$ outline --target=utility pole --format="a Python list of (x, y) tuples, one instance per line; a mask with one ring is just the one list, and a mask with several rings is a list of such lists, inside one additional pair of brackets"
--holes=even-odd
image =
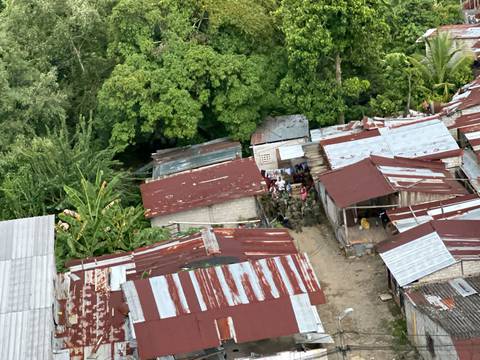
[(339, 335), (339, 345), (337, 348), (340, 352), (342, 354), (342, 358), (343, 360), (347, 360), (348, 359), (347, 355), (347, 351), (349, 351), (349, 347), (345, 345), (344, 338), (344, 333), (341, 321), (348, 315), (352, 313), (353, 313), (353, 308), (346, 308), (342, 313), (338, 315), (337, 320), (337, 328)]

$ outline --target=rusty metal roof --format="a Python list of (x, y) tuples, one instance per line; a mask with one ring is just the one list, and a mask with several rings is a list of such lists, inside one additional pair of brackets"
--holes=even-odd
[(182, 147), (159, 150), (152, 155), (153, 161), (153, 179), (156, 179), (173, 174), (189, 170), (206, 166), (240, 158), (242, 154), (241, 145), (238, 141), (234, 141), (228, 138), (222, 138), (200, 144)]
[(450, 25), (446, 25), (436, 28), (429, 29), (416, 41), (418, 42), (424, 39), (433, 37), (440, 33), (444, 33), (448, 32), (450, 36), (454, 39), (480, 39), (480, 24), (454, 24)]
[(439, 201), (435, 201), (413, 206), (399, 208), (387, 211), (388, 218), (400, 233), (422, 224), (432, 220), (454, 219), (463, 220), (480, 220), (480, 195), (472, 194), (456, 197), (451, 199)]
[(54, 302), (53, 289), (53, 281), (55, 277), (54, 238), (54, 216), (41, 216), (0, 222), (0, 352), (3, 358), (11, 360), (21, 360), (28, 359), (49, 360), (52, 356), (52, 344), (51, 340), (53, 329), (52, 307)]
[(59, 275), (57, 282), (57, 298), (61, 315), (57, 320), (56, 336), (60, 349), (68, 349), (72, 360), (83, 360), (93, 352), (104, 360), (115, 359), (120, 355), (126, 356), (134, 351), (128, 344), (130, 328), (126, 322), (126, 305), (119, 286), (127, 280), (137, 280), (147, 277), (158, 276), (208, 265), (231, 263), (242, 261), (297, 253), (293, 240), (286, 229), (237, 229), (215, 228), (172, 241), (159, 243), (128, 252), (87, 259), (70, 261), (68, 273)]
[(142, 184), (140, 188), (146, 217), (151, 218), (158, 216), (176, 213), (192, 209), (220, 203), (235, 199), (263, 194), (267, 191), (263, 179), (253, 158), (248, 158), (235, 160), (182, 173), (158, 180)]
[[(408, 230), (378, 244), (377, 250), (397, 281), (402, 286), (450, 265), (461, 259), (480, 260), (480, 220), (434, 220)], [(443, 243), (444, 247), (440, 246), (439, 240)], [(445, 254), (445, 247), (449, 255)], [(455, 261), (451, 262), (453, 257)]]
[(473, 150), (466, 149), (462, 158), (463, 162), (461, 168), (467, 177), (471, 185), (476, 192), (480, 194), (480, 152), (475, 153)]
[(266, 117), (263, 122), (251, 136), (251, 145), (256, 145), (300, 138), (309, 138), (309, 126), (308, 119), (303, 115), (283, 115), (285, 116)]
[(320, 142), (331, 169), (335, 170), (360, 161), (372, 155), (391, 157), (444, 159), (461, 156), (461, 150), (441, 120), (434, 119), (419, 121), (396, 127), (383, 127), (353, 135), (338, 137), (326, 140)]
[(411, 192), (443, 194), (448, 197), (452, 197), (467, 194), (467, 190), (446, 170), (444, 163), (428, 161), (398, 158), (391, 159), (375, 156), (371, 156), (359, 162), (324, 174), (319, 177), (320, 182), (324, 185), (328, 194), (339, 208), (347, 207), (361, 202), (395, 193), (400, 191)]
[(288, 335), (313, 332), (324, 333), (315, 305), (325, 302), (324, 296), (307, 256), (303, 254), (297, 254), (233, 264), (199, 269), (125, 283), (122, 287), (128, 303), (140, 357), (144, 359), (191, 352), (219, 346), (223, 341), (230, 340), (240, 343)]
[(475, 343), (469, 342), (461, 342), (464, 340), (480, 339), (480, 277), (474, 277), (454, 279), (463, 284), (464, 287), (475, 290), (470, 295), (466, 295), (463, 291), (459, 291), (454, 281), (448, 281), (436, 283), (429, 283), (406, 290), (406, 298), (411, 301), (417, 309), (426, 315), (433, 321), (442, 327), (454, 340), (454, 344), (461, 360), (474, 359), (480, 352), (480, 341)]

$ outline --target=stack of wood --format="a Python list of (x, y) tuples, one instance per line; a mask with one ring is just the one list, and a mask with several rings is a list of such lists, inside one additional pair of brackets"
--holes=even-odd
[(309, 169), (311, 174), (314, 179), (319, 175), (327, 171), (328, 170), (328, 166), (324, 159), (321, 152), (321, 148), (319, 143), (310, 143), (303, 145), (303, 148)]

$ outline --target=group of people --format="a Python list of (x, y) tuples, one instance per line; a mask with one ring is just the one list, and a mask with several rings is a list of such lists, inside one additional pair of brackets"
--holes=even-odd
[(300, 197), (303, 202), (307, 201), (309, 189), (313, 185), (307, 180), (311, 179), (308, 167), (304, 164), (300, 164), (291, 169), (280, 169), (272, 171), (268, 171), (262, 170), (262, 175), (266, 182), (269, 191), (272, 195), (273, 198), (278, 198), (285, 194), (291, 197), (293, 188), (291, 187), (296, 185), (294, 184), (301, 184), (300, 189)]

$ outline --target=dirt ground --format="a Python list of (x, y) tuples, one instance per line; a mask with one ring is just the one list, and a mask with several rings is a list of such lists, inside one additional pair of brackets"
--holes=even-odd
[[(352, 350), (348, 352), (347, 358), (353, 360), (383, 360), (418, 359), (414, 351), (406, 346), (391, 348), (398, 343), (393, 335), (389, 324), (397, 317), (399, 311), (392, 300), (383, 303), (379, 298), (379, 294), (387, 293), (387, 285), (385, 277), (385, 271), (380, 258), (376, 255), (367, 255), (360, 258), (348, 259), (343, 255), (331, 230), (327, 225), (323, 224), (317, 226), (304, 228), (302, 233), (291, 232), (299, 250), (308, 254), (327, 298), (327, 304), (319, 306), (320, 317), (327, 332), (333, 335), (337, 333), (337, 315), (350, 306), (355, 311), (341, 322), (345, 332), (345, 344), (361, 346), (366, 350)], [(329, 360), (342, 359), (342, 355), (338, 353), (327, 356)], [(336, 344), (329, 347), (334, 349), (340, 339), (335, 335)]]

